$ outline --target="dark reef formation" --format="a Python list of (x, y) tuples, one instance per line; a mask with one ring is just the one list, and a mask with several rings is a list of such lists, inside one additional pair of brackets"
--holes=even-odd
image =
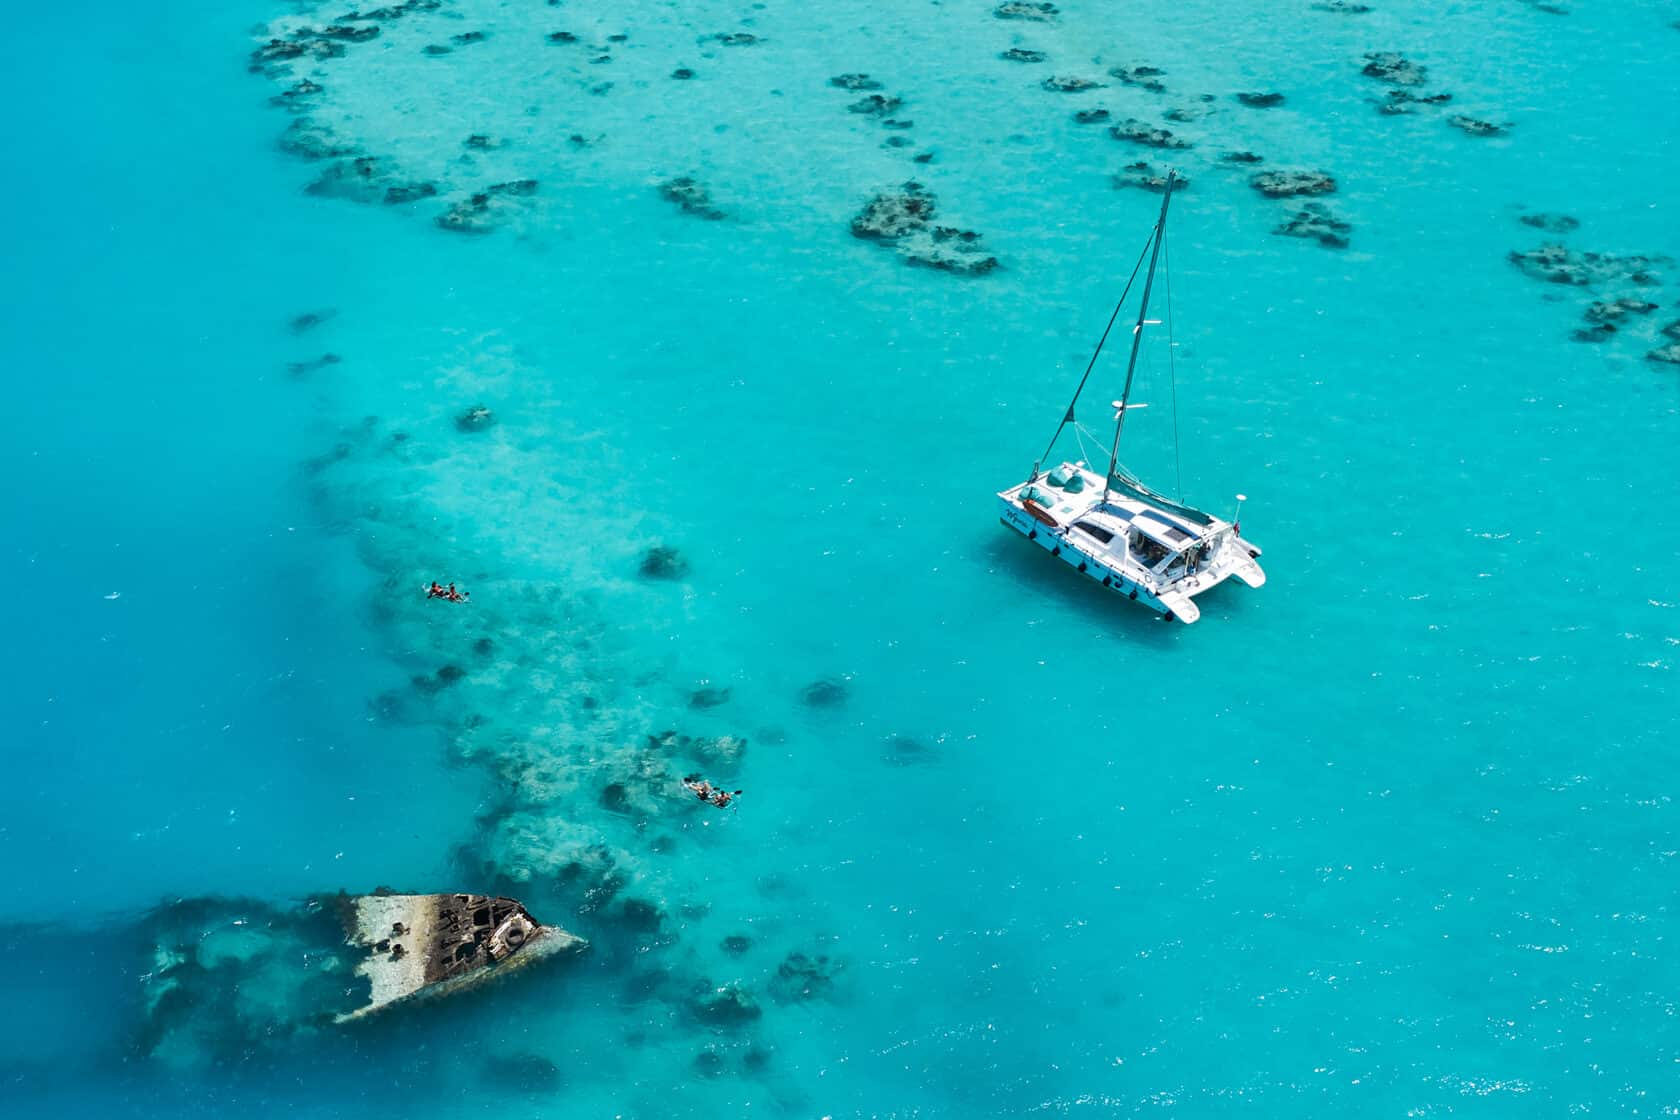
[(1041, 88), (1051, 92), (1076, 93), (1102, 88), (1103, 84), (1092, 79), (1076, 76), (1053, 76), (1044, 79), (1041, 83)]
[[(1158, 193), (1165, 192), (1167, 177), (1166, 171), (1159, 171), (1146, 161), (1140, 161), (1129, 164), (1119, 173), (1111, 177), (1111, 183), (1116, 188), (1139, 188)], [(1177, 176), (1174, 183), (1176, 190), (1184, 190), (1189, 188), (1190, 180), (1183, 176)]]
[(849, 698), (850, 690), (848, 682), (841, 678), (825, 678), (806, 685), (799, 693), (800, 702), (807, 707), (823, 709), (837, 708), (845, 704)]
[(1310, 6), (1315, 10), (1340, 14), (1367, 14), (1374, 9), (1369, 5), (1351, 0), (1317, 0)]
[(275, 65), (298, 61), (323, 61), (342, 56), (345, 52), (344, 44), (330, 39), (302, 38), (283, 39), (275, 38), (251, 51), (249, 69), (254, 72), (271, 72)]
[(1274, 107), (1284, 103), (1285, 99), (1284, 94), (1273, 92), (1258, 93), (1254, 92), (1240, 92), (1235, 95), (1236, 100), (1247, 107), (1260, 109)]
[(360, 156), (352, 159), (340, 160), (328, 166), (306, 189), (306, 193), (317, 196), (365, 203), (404, 204), (435, 196), (439, 193), (436, 184), (402, 178), (389, 162), (378, 157)]
[(878, 193), (851, 222), (853, 237), (895, 247), (908, 263), (961, 274), (978, 275), (998, 268), (998, 261), (981, 247), (981, 234), (933, 224), (937, 208), (935, 197), (918, 183), (911, 181), (897, 189)]
[(1325, 205), (1315, 202), (1307, 202), (1283, 223), (1274, 229), (1275, 234), (1314, 240), (1327, 248), (1347, 248), (1352, 225), (1336, 216)]
[(1420, 107), (1436, 107), (1449, 103), (1453, 100), (1453, 95), (1445, 92), (1428, 95), (1415, 94), (1403, 89), (1392, 89), (1387, 91), (1384, 97), (1376, 102), (1378, 112), (1383, 115), (1394, 116), (1410, 114)]
[(1053, 22), (1059, 14), (1059, 9), (1054, 3), (1046, 2), (1032, 3), (1025, 0), (1008, 0), (994, 8), (993, 15), (996, 19), (1041, 22)]
[(1540, 212), (1520, 215), (1518, 220), (1524, 225), (1552, 233), (1563, 234), (1575, 231), (1580, 225), (1579, 219), (1564, 214)]
[(726, 217), (724, 212), (713, 205), (708, 190), (690, 176), (680, 176), (660, 184), (659, 191), (661, 197), (677, 205), (686, 213), (708, 220), (721, 220)]
[(1459, 114), (1448, 117), (1448, 123), (1472, 136), (1481, 137), (1489, 137), (1501, 135), (1508, 131), (1509, 125), (1502, 125)]
[(1394, 85), (1413, 87), (1426, 83), (1427, 68), (1414, 62), (1395, 52), (1371, 52), (1364, 56), (1365, 65), (1362, 70), (1365, 75)]
[(1138, 65), (1129, 67), (1117, 66), (1110, 69), (1107, 73), (1124, 84), (1133, 86), (1155, 93), (1163, 93), (1167, 90), (1165, 84), (1159, 80), (1165, 71), (1153, 66)]
[(801, 951), (794, 951), (789, 953), (779, 965), (769, 985), (771, 997), (782, 1003), (803, 1002), (816, 999), (832, 998), (838, 977), (844, 968), (843, 964), (824, 954), (811, 954)]
[(1656, 303), (1634, 297), (1624, 297), (1610, 300), (1596, 301), (1587, 308), (1583, 315), (1587, 322), (1596, 324), (1618, 322), (1632, 315), (1648, 315), (1659, 309)]
[(846, 73), (829, 78), (829, 85), (844, 90), (858, 92), (876, 91), (884, 88), (883, 84), (863, 73)]
[(1282, 198), (1307, 195), (1319, 195), (1333, 193), (1338, 188), (1335, 180), (1328, 172), (1308, 170), (1275, 170), (1257, 173), (1249, 179), (1251, 187), (1268, 198)]
[(1157, 127), (1135, 118), (1129, 118), (1110, 127), (1109, 133), (1114, 139), (1160, 149), (1188, 149), (1190, 144), (1167, 129)]
[(358, 154), (358, 148), (353, 144), (339, 138), (330, 126), (317, 123), (307, 118), (295, 119), (282, 134), (277, 143), (281, 150), (303, 159), (316, 160), (345, 157)]
[(323, 91), (324, 87), (310, 79), (303, 78), (270, 99), (270, 103), (293, 112), (301, 112), (308, 108), (315, 98)]
[(761, 1018), (763, 1012), (756, 999), (738, 982), (716, 987), (711, 986), (710, 982), (703, 979), (697, 982), (689, 1003), (690, 1014), (705, 1026), (727, 1029), (739, 1029)]
[(896, 241), (925, 228), (934, 214), (934, 200), (917, 184), (908, 182), (900, 192), (885, 192), (875, 197), (852, 222), (853, 236), (883, 241)]
[(519, 179), (495, 184), (466, 198), (456, 202), (436, 218), (436, 224), (441, 228), (456, 232), (476, 234), (489, 233), (513, 217), (521, 200), (529, 199), (537, 193), (540, 184), (534, 179)]
[(288, 329), (294, 334), (302, 334), (310, 332), (336, 317), (336, 310), (329, 308), (301, 313), (288, 320)]
[(342, 361), (339, 355), (329, 352), (310, 360), (289, 362), (287, 366), (288, 374), (294, 378), (303, 378), (338, 364)]
[(1102, 123), (1108, 121), (1111, 115), (1107, 108), (1094, 108), (1077, 110), (1073, 115), (1073, 120), (1080, 124), (1089, 124)]
[(639, 564), (639, 572), (644, 578), (660, 580), (681, 580), (689, 574), (690, 567), (686, 558), (675, 548), (663, 544), (651, 546), (645, 551)]
[(935, 757), (933, 750), (921, 741), (908, 735), (891, 735), (884, 741), (882, 749), (882, 761), (887, 765), (896, 767), (917, 766), (932, 762)]
[(1616, 299), (1595, 301), (1582, 313), (1587, 326), (1576, 330), (1571, 336), (1575, 341), (1588, 342), (1604, 341), (1618, 333), (1623, 322), (1633, 315), (1648, 316), (1659, 308), (1657, 304), (1635, 297), (1624, 297)]
[(1637, 287), (1649, 287), (1660, 283), (1655, 268), (1670, 263), (1667, 257), (1640, 255), (1623, 256), (1571, 249), (1561, 244), (1549, 243), (1527, 251), (1512, 251), (1507, 257), (1513, 264), (1531, 278), (1561, 285), (1584, 286), (1602, 282), (1621, 282)]
[(726, 687), (704, 686), (693, 691), (690, 695), (688, 705), (691, 709), (704, 710), (720, 706), (728, 702), (732, 691)]
[(1264, 162), (1264, 158), (1258, 154), (1251, 151), (1242, 150), (1222, 153), (1219, 158), (1221, 162), (1234, 165), (1256, 165)]
[(1008, 61), (1031, 64), (1046, 62), (1047, 56), (1044, 52), (1033, 49), (1017, 47), (1013, 47), (1000, 52), (999, 58)]
[(902, 98), (878, 93), (872, 93), (850, 104), (847, 109), (854, 114), (879, 117), (890, 117), (903, 106)]

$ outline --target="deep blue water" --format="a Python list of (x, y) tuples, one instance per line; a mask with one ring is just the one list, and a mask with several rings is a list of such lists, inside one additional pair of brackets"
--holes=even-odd
[[(995, 20), (987, 3), (501, 7), (464, 1), (385, 24), (379, 38), (273, 79), (244, 69), (257, 41), (333, 17), (252, 3), (23, 16), (4, 92), (30, 125), (3, 158), (13, 266), (4, 272), (4, 538), (13, 598), (0, 859), (10, 874), (0, 1064), (17, 1097), (115, 1115), (272, 1110), (440, 1115), (819, 1115), (1659, 1113), (1680, 1103), (1672, 908), (1680, 584), (1676, 367), (1645, 359), (1678, 314), (1673, 264), (1639, 287), (1622, 267), (1585, 288), (1532, 280), (1505, 258), (1551, 240), (1596, 253), (1679, 256), (1680, 78), (1672, 7), (1384, 2), (1362, 15), (1225, 3), (1067, 5), (1054, 23)], [(146, 909), (169, 897), (295, 898), (376, 887), (509, 890), (593, 943), (584, 957), (458, 1001), (183, 1063), (135, 1052)], [(1172, 212), (1172, 301), (1184, 495), (1224, 514), (1239, 490), (1271, 582), (1215, 591), (1190, 629), (1113, 603), (996, 525), (992, 492), (1022, 477), (1063, 405), (1160, 201), (1109, 182), (1130, 161), (1170, 159), (1193, 179)], [(982, 278), (915, 269), (846, 231), (869, 195), (914, 176), (1002, 262)], [(306, 72), (325, 86), (308, 118), (439, 197), (389, 206), (306, 193), (325, 167), (276, 148), (291, 115), (264, 102)], [(1270, 232), (1299, 205), (1261, 199), (1220, 151), (1334, 173), (1351, 244), (1340, 251)], [(661, 731), (746, 737), (738, 812), (702, 815), (672, 785), (702, 748), (645, 748)], [(1164, 348), (1147, 347), (1126, 457), (1144, 476), (1176, 485)], [(1385, 117), (1361, 56), (1403, 51), (1453, 103)], [(440, 230), (433, 218), (475, 190), (535, 178), (483, 236)], [(1070, 119), (1095, 104), (1175, 130), (1195, 146), (1163, 155)], [(1599, 344), (1570, 341), (1590, 301), (1631, 295), (1659, 304)], [(827, 78), (865, 70), (915, 124), (885, 130)], [(695, 995), (738, 981), (763, 1013), (736, 1026), (695, 1015)], [(703, 182), (725, 219), (685, 215), (656, 189), (677, 174)], [(688, 557), (682, 580), (646, 581), (638, 561), (657, 542)], [(415, 590), (434, 575), (464, 582), (473, 603), (439, 611)], [(786, 983), (791, 952), (829, 961), (813, 999)], [(558, 1071), (522, 1085), (490, 1063), (511, 1053)], [(1162, 68), (1163, 95), (1106, 76), (1140, 62)], [(607, 861), (621, 884), (610, 903), (574, 889)], [(1479, 139), (1446, 123), (1458, 111), (1511, 128)], [(1041, 90), (1052, 73), (1103, 80), (1087, 94)], [(1580, 220), (1563, 235), (1519, 223), (1539, 210)], [(434, 694), (410, 682), (448, 664), (466, 675)], [(801, 702), (816, 680), (842, 682), (841, 704)], [(1238, 106), (1236, 90), (1282, 91), (1277, 109)], [(496, 425), (464, 433), (455, 418), (482, 403)], [(1045, 51), (1042, 65), (999, 60), (1012, 44)], [(748, 28), (762, 42), (728, 47), (703, 37)]]

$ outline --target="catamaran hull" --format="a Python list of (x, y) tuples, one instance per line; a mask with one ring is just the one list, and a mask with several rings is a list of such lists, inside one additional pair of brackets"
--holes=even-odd
[(1145, 586), (1111, 570), (1098, 560), (1085, 554), (1069, 543), (1062, 534), (1037, 521), (1017, 504), (1005, 500), (1001, 505), (1000, 522), (1099, 585), (1165, 617), (1192, 624), (1200, 618), (1200, 610), (1190, 596), (1171, 591), (1159, 597)]

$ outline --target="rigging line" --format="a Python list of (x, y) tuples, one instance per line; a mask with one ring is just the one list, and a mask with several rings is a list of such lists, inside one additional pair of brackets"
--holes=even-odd
[(1179, 416), (1176, 399), (1175, 345), (1173, 338), (1173, 325), (1171, 289), (1170, 246), (1163, 230), (1163, 269), (1166, 293), (1166, 321), (1167, 333), (1175, 457), (1175, 473), (1178, 501), (1183, 502), (1181, 458), (1179, 431)]
[[(1115, 432), (1105, 479), (1111, 479), (1118, 461), (1118, 451), (1133, 383), (1155, 273), (1162, 244), (1171, 197), (1177, 173), (1169, 169), (1164, 187), (1162, 208), (1151, 237), (1150, 264), (1141, 298), (1138, 318), (1134, 328), (1125, 384), (1119, 402), (1119, 408), (1115, 420)], [(1106, 481), (1101, 502), (1106, 504), (1110, 487)]]
[(1098, 461), (1091, 453), (1085, 442), (1087, 437), (1097, 444), (1099, 450), (1103, 438), (1083, 425), (1076, 419), (1073, 423), (1073, 429), (1082, 461), (1087, 464)]
[[(1119, 299), (1062, 419), (1040, 459), (1039, 463), (1046, 461), (1065, 427), (1074, 418), (1074, 409), (1125, 301), (1154, 239), (1153, 234), (1143, 247)], [(1036, 477), (1038, 464), (1035, 464), (1033, 473)]]
[(1081, 460), (1088, 462), (1090, 461), (1090, 457), (1085, 445), (1084, 437), (1085, 433), (1082, 425), (1078, 424), (1076, 420), (1073, 428), (1074, 432), (1074, 436)]

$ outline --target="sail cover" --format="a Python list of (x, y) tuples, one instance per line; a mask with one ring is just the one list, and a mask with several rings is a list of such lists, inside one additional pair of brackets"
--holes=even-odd
[(1206, 528), (1212, 525), (1213, 517), (1196, 509), (1171, 500), (1151, 490), (1122, 467), (1117, 466), (1110, 478), (1110, 488), (1135, 499), (1160, 508), (1167, 512), (1175, 514), (1196, 525)]

